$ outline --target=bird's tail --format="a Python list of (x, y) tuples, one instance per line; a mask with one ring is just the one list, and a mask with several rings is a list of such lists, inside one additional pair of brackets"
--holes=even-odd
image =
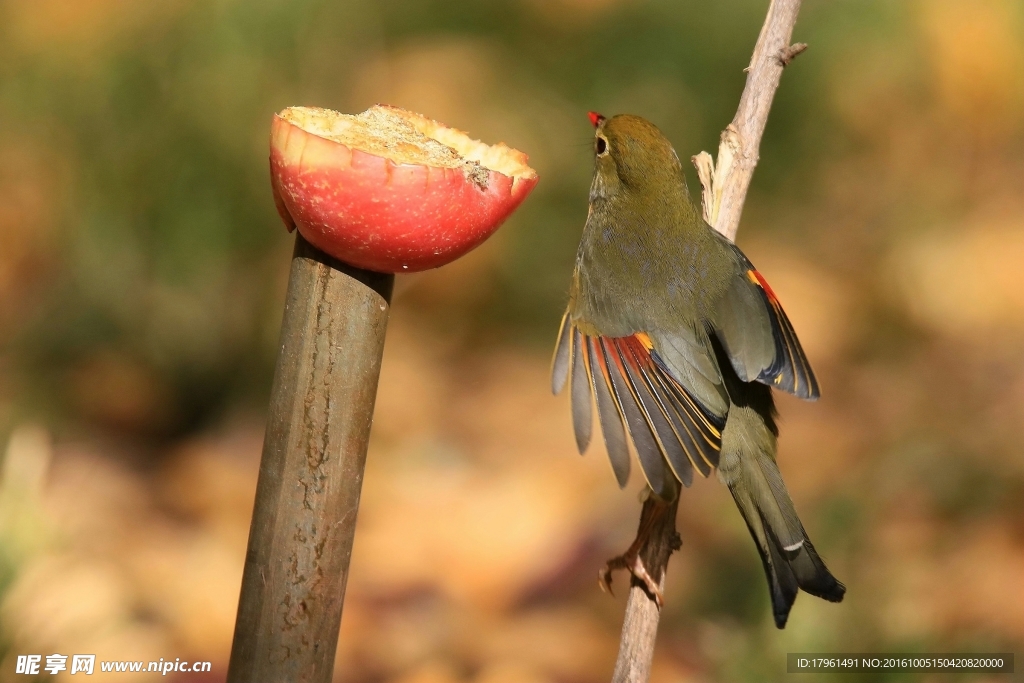
[(729, 388), (733, 402), (724, 431), (718, 476), (728, 486), (756, 544), (768, 579), (775, 622), (778, 628), (784, 628), (798, 589), (833, 602), (841, 602), (845, 593), (845, 586), (832, 575), (813, 547), (799, 519), (775, 461), (776, 443), (776, 429), (773, 418), (774, 407), (769, 387), (754, 383), (740, 383)]

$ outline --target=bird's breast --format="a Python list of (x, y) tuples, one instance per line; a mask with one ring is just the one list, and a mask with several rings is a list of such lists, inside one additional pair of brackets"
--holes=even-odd
[(578, 253), (570, 314), (575, 320), (589, 323), (607, 336), (624, 336), (639, 331), (670, 327), (682, 320), (701, 319), (709, 313), (714, 297), (707, 284), (714, 280), (710, 261), (700, 246), (689, 239), (685, 231), (660, 229), (641, 217), (616, 218), (592, 210)]

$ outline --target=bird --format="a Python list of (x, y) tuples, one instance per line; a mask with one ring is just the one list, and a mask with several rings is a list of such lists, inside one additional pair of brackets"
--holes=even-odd
[[(784, 483), (776, 461), (778, 430), (773, 389), (814, 401), (820, 396), (819, 385), (790, 321), (770, 285), (735, 244), (708, 225), (690, 198), (681, 162), (670, 142), (654, 124), (639, 116), (623, 114), (608, 118), (590, 111), (594, 132), (594, 172), (589, 194), (589, 204), (552, 363), (552, 390), (557, 395), (568, 384), (576, 445), (581, 455), (591, 442), (594, 408), (617, 483), (624, 488), (630, 475), (632, 449), (651, 494), (663, 509), (693, 483), (694, 471), (707, 478), (712, 472), (728, 487), (754, 541), (767, 578), (775, 625), (783, 629), (799, 590), (832, 602), (841, 602), (847, 589), (828, 569), (810, 541)], [(627, 553), (608, 562), (600, 581), (610, 590), (611, 569), (628, 568), (661, 605), (661, 594), (637, 553), (652, 525), (647, 519)]]

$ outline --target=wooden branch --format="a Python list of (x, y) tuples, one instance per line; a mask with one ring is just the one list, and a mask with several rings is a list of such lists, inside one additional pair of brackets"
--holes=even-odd
[[(772, 0), (748, 68), (746, 82), (735, 117), (722, 133), (717, 165), (706, 151), (692, 157), (701, 182), (704, 217), (709, 224), (731, 240), (735, 239), (746, 196), (758, 158), (759, 147), (775, 92), (778, 88), (783, 68), (808, 47), (805, 43), (789, 44), (802, 0)], [(649, 680), (660, 610), (641, 582), (634, 578), (630, 588), (617, 662), (611, 683), (645, 683)], [(659, 519), (641, 553), (646, 568), (663, 590), (665, 573), (671, 552), (677, 548), (678, 535), (675, 528), (678, 497), (668, 512)], [(641, 516), (647, 511), (648, 501)]]
[(731, 240), (735, 239), (746, 195), (759, 158), (758, 150), (774, 95), (778, 87), (783, 68), (808, 47), (804, 43), (789, 44), (802, 0), (772, 0), (747, 71), (747, 79), (735, 117), (723, 132), (716, 164), (705, 151), (692, 158), (702, 183), (705, 220)]

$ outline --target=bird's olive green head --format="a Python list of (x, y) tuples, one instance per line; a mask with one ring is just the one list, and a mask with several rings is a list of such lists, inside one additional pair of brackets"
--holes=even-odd
[(591, 111), (590, 118), (595, 127), (595, 174), (591, 192), (592, 196), (608, 196), (622, 191), (667, 193), (685, 183), (681, 164), (673, 147), (657, 127), (642, 117), (631, 115), (618, 115), (608, 119)]

